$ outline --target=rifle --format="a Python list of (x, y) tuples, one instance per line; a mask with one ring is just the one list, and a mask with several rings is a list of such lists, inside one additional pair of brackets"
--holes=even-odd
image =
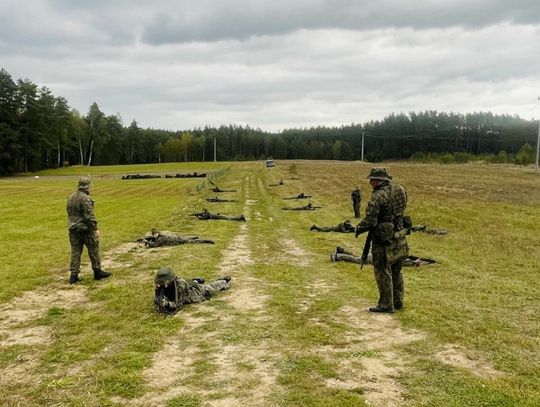
[(204, 215), (204, 212), (200, 212), (202, 213), (192, 213), (188, 215), (191, 216), (198, 216), (196, 217)]
[(372, 230), (369, 230), (364, 246), (362, 253), (361, 260), (361, 271), (363, 268), (363, 266), (367, 260), (371, 245), (372, 241)]

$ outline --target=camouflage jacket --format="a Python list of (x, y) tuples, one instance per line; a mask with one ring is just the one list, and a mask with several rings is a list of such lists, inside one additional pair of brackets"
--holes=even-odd
[(403, 226), (402, 218), (406, 208), (407, 200), (407, 195), (404, 188), (399, 184), (387, 182), (381, 182), (378, 186), (374, 188), (371, 198), (367, 206), (365, 218), (357, 225), (357, 233), (362, 233), (370, 230), (382, 223), (393, 223), (396, 230), (400, 230)]
[(86, 191), (79, 189), (69, 196), (67, 203), (68, 225), (70, 231), (81, 232), (89, 232), (97, 230), (97, 220), (94, 213), (94, 202)]

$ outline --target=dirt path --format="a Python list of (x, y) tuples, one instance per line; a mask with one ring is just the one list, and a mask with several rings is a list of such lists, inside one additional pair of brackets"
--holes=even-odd
[[(249, 221), (240, 226), (238, 234), (223, 252), (222, 260), (218, 266), (219, 274), (233, 276), (232, 290), (211, 301), (226, 301), (230, 308), (214, 308), (208, 303), (194, 305), (186, 308), (175, 317), (182, 318), (186, 324), (175, 337), (170, 339), (160, 351), (154, 354), (152, 365), (142, 373), (149, 391), (136, 400), (114, 400), (124, 404), (140, 406), (162, 406), (173, 397), (200, 397), (208, 406), (266, 406), (266, 398), (276, 385), (277, 372), (274, 366), (277, 357), (263, 341), (255, 346), (240, 344), (225, 344), (221, 333), (228, 330), (233, 320), (265, 321), (269, 318), (265, 311), (265, 302), (267, 298), (262, 282), (249, 274), (249, 267), (254, 264), (250, 247), (248, 225), (253, 212), (250, 208), (257, 202), (250, 198), (250, 177), (245, 178), (245, 200), (244, 213)], [(198, 369), (208, 364), (212, 366), (211, 372), (205, 375), (203, 381), (209, 383), (206, 389), (201, 388), (200, 382), (191, 383), (192, 378), (198, 376)]]

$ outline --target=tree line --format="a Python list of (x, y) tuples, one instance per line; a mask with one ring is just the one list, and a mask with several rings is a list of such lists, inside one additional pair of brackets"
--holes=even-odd
[(332, 127), (324, 126), (269, 132), (247, 126), (228, 125), (172, 131), (140, 128), (135, 119), (126, 127), (118, 115), (108, 115), (101, 111), (97, 103), (93, 102), (85, 116), (71, 108), (64, 97), (54, 95), (47, 87), (39, 86), (28, 79), (14, 80), (5, 69), (0, 69), (0, 175), (73, 165), (103, 165), (214, 160), (214, 139), (217, 160), (254, 160), (271, 156), (277, 159), (318, 159), (357, 160), (361, 158), (363, 139), (364, 159), (374, 162), (389, 159), (407, 159), (414, 155), (460, 153), (475, 155), (504, 153), (514, 155), (526, 144), (535, 145), (537, 122), (509, 115), (495, 115), (489, 112), (462, 114), (431, 111), (391, 114), (382, 120)]

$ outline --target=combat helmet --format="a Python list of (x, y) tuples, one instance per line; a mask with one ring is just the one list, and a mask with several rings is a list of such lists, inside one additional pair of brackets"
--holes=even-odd
[(160, 268), (156, 274), (155, 279), (155, 292), (154, 301), (155, 309), (158, 313), (173, 314), (177, 312), (181, 307), (182, 304), (178, 302), (177, 280), (173, 271), (169, 268)]
[(164, 286), (165, 287), (175, 280), (176, 276), (173, 271), (169, 268), (160, 268), (156, 274), (155, 279), (155, 284), (160, 286)]
[(83, 176), (79, 178), (78, 185), (78, 189), (88, 190), (90, 187), (91, 181), (89, 177)]
[(387, 172), (386, 168), (372, 168), (367, 178), (371, 180), (389, 181), (391, 180), (391, 176)]

